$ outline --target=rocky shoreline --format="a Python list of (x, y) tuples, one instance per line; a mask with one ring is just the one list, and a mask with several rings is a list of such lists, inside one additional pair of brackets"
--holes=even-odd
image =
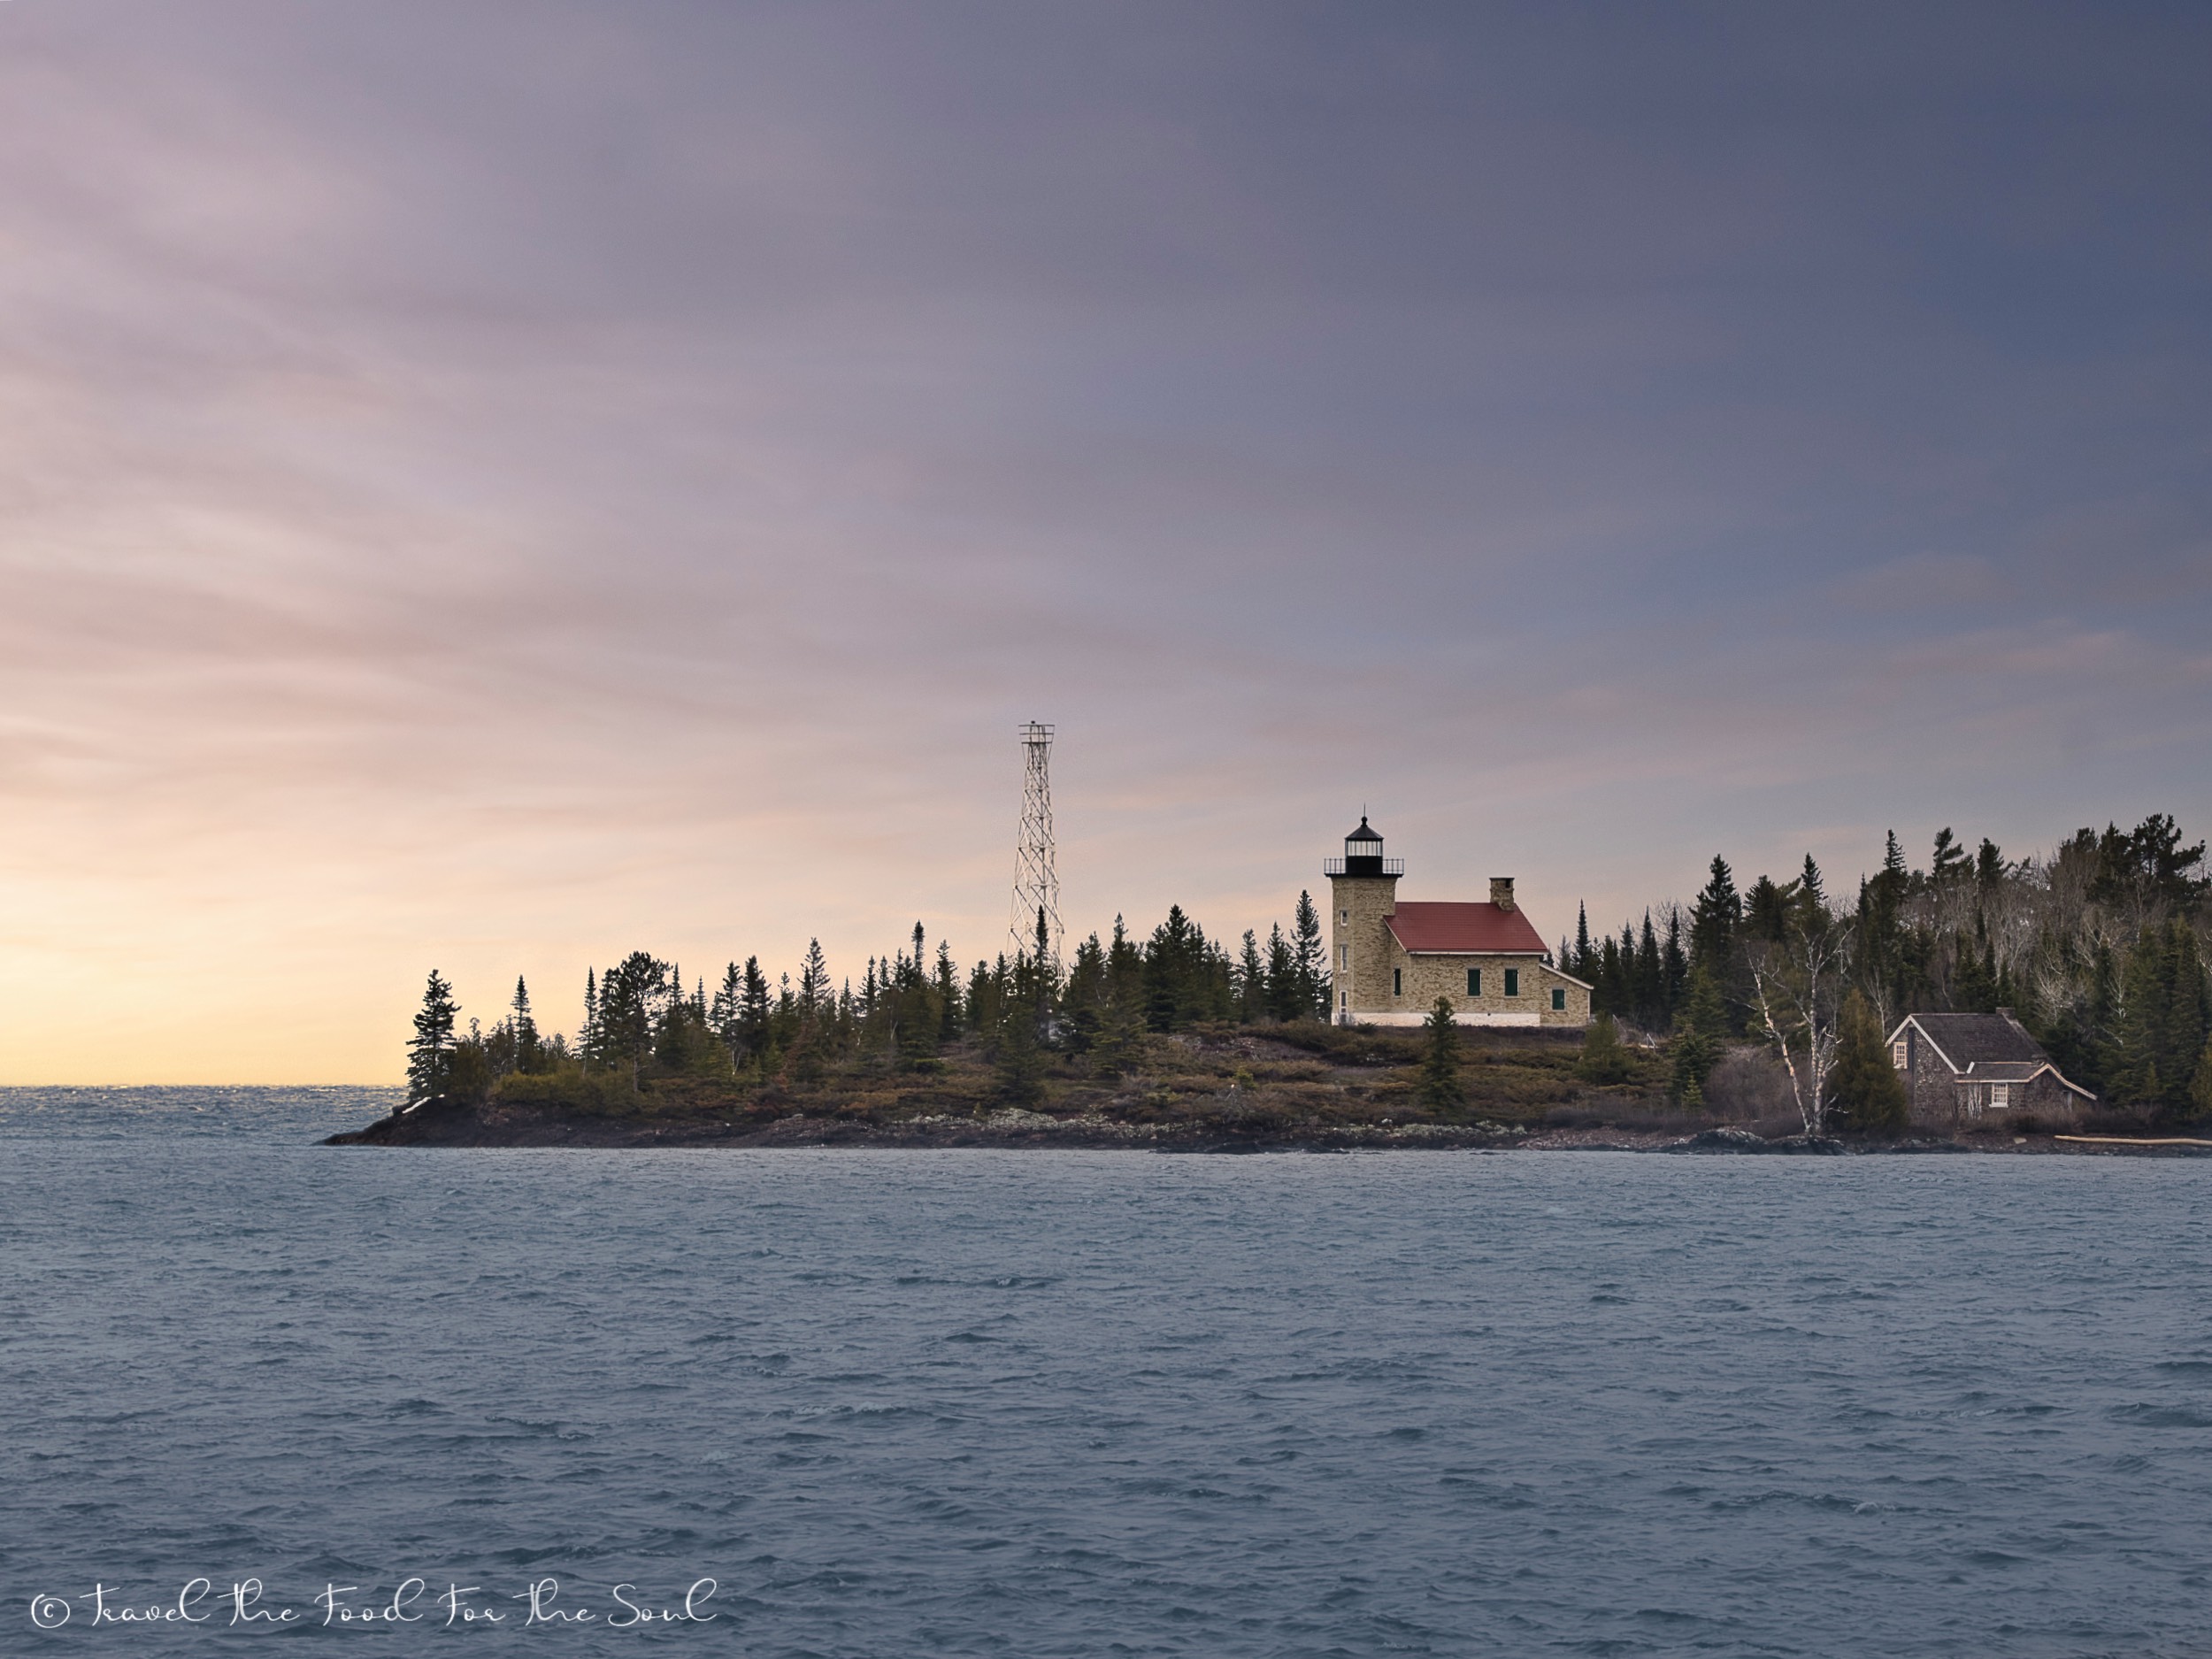
[(1317, 1123), (1300, 1125), (1232, 1119), (1135, 1122), (1095, 1113), (1055, 1115), (1008, 1107), (978, 1115), (927, 1115), (883, 1121), (798, 1112), (773, 1117), (638, 1119), (562, 1114), (528, 1107), (463, 1105), (435, 1100), (325, 1140), (324, 1145), (440, 1148), (591, 1148), (1110, 1149), (1203, 1154), (1381, 1150), (1492, 1151), (1627, 1151), (1700, 1156), (1846, 1156), (1978, 1153), (2183, 1157), (2212, 1155), (2212, 1145), (2061, 1142), (2049, 1136), (1858, 1141), (1798, 1134), (1767, 1139), (1741, 1127), (1720, 1126), (1685, 1134), (1605, 1127), (1547, 1128), (1493, 1123)]

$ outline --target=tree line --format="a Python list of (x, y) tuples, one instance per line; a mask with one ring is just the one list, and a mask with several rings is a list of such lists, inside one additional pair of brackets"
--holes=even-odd
[(1118, 917), (1109, 937), (1083, 939), (1064, 968), (1056, 964), (1042, 916), (1030, 947), (959, 968), (946, 941), (932, 945), (921, 923), (893, 953), (869, 958), (858, 980), (833, 979), (818, 940), (772, 985), (756, 956), (727, 963), (713, 986), (643, 950), (585, 975), (583, 1021), (574, 1035), (540, 1030), (526, 983), (519, 977), (506, 1010), (488, 1028), (472, 1018), (464, 1031), (450, 983), (433, 970), (407, 1049), (409, 1102), (442, 1096), (479, 1101), (505, 1076), (581, 1077), (634, 1091), (652, 1078), (697, 1077), (757, 1085), (819, 1082), (834, 1066), (864, 1057), (924, 1072), (937, 1067), (947, 1048), (979, 1041), (997, 1064), (1007, 1099), (1034, 1101), (1048, 1055), (1077, 1056), (1110, 1072), (1133, 1068), (1144, 1033), (1172, 1032), (1206, 1022), (1268, 1023), (1325, 1018), (1332, 996), (1319, 916), (1308, 893), (1301, 893), (1287, 932), (1277, 923), (1263, 942), (1248, 930), (1233, 954), (1176, 904), (1146, 938), (1133, 937)]
[(2187, 842), (2172, 816), (2151, 814), (2132, 830), (2082, 828), (2051, 854), (2013, 860), (1986, 837), (1972, 850), (1947, 826), (1936, 835), (1926, 867), (1910, 865), (1892, 832), (1878, 867), (1848, 900), (1833, 897), (1811, 856), (1786, 879), (1762, 875), (1740, 891), (1726, 859), (1716, 855), (1692, 903), (1656, 905), (1612, 935), (1593, 940), (1585, 912), (1558, 953), (1563, 968), (1593, 986), (1593, 1011), (1671, 1039), (1675, 1098), (1694, 1102), (1729, 1040), (1762, 1039), (1784, 1060), (1810, 1127), (1839, 1107), (1847, 1121), (1901, 1118), (1902, 1107), (1870, 1062), (1887, 1032), (1910, 1012), (2011, 1010), (2039, 1039), (2064, 1074), (2111, 1105), (2173, 1123), (2212, 1114), (2212, 995), (2204, 949), (2212, 911), (2205, 841)]

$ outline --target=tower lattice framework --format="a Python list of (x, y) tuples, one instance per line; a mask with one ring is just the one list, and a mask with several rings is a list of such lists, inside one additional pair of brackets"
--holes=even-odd
[(1025, 757), (1023, 803), (1010, 913), (1010, 937), (1012, 953), (1034, 956), (1036, 949), (1039, 910), (1043, 912), (1047, 940), (1047, 965), (1056, 978), (1060, 969), (1063, 927), (1059, 908), (1048, 765), (1055, 726), (1030, 720), (1018, 729)]

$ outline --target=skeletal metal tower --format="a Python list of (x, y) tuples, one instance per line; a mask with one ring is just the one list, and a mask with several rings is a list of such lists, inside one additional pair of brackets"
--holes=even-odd
[(1043, 913), (1047, 941), (1047, 962), (1056, 977), (1059, 972), (1063, 927), (1059, 911), (1048, 757), (1056, 728), (1050, 725), (1030, 721), (1018, 730), (1026, 756), (1022, 810), (1010, 915), (1010, 936), (1012, 953), (1036, 955), (1039, 911)]

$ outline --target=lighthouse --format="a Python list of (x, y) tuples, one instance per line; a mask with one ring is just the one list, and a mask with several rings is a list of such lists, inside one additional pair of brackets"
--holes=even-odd
[(1340, 1024), (1354, 1024), (1355, 1011), (1375, 1005), (1382, 977), (1392, 971), (1388, 921), (1396, 910), (1396, 884), (1403, 873), (1403, 860), (1386, 858), (1384, 840), (1363, 815), (1358, 826), (1345, 837), (1343, 856), (1325, 860), (1324, 871), (1331, 884), (1332, 982), (1335, 992), (1334, 1020)]
[(1363, 817), (1345, 840), (1343, 856), (1326, 859), (1323, 872), (1331, 883), (1333, 1018), (1337, 1024), (1417, 1025), (1442, 997), (1460, 1025), (1582, 1027), (1591, 1019), (1590, 987), (1551, 963), (1541, 937), (1518, 902), (1512, 877), (1491, 877), (1487, 902), (1400, 901), (1396, 894), (1404, 863), (1385, 856), (1383, 838)]

